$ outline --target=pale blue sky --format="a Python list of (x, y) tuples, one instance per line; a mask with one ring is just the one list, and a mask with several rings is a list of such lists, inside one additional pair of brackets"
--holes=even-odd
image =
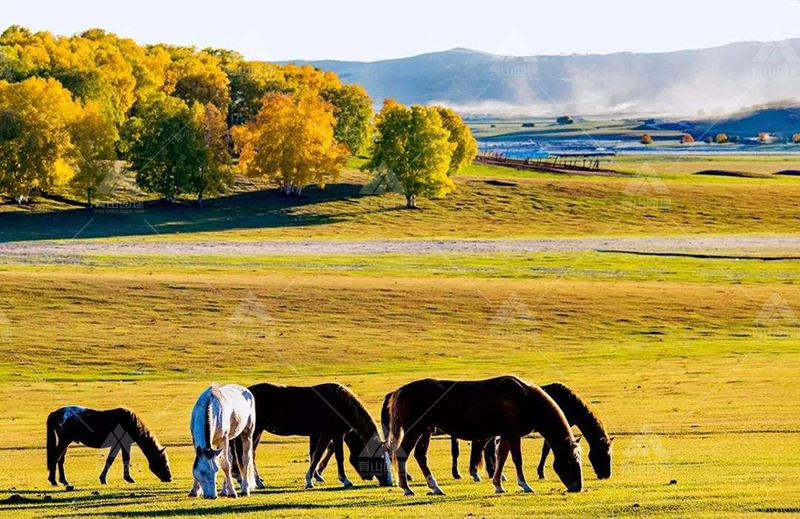
[(715, 46), (735, 41), (768, 41), (800, 36), (800, 0), (635, 0), (559, 0), (555, 1), (459, 0), (339, 0), (315, 2), (305, 0), (248, 2), (143, 0), (120, 2), (105, 0), (35, 1), (4, 1), (0, 9), (0, 27), (16, 24), (67, 35), (92, 27), (101, 27), (145, 43), (163, 42), (231, 48), (243, 52), (247, 58), (270, 60), (303, 59), (379, 60), (459, 47), (503, 54), (605, 53), (623, 51), (651, 52)]

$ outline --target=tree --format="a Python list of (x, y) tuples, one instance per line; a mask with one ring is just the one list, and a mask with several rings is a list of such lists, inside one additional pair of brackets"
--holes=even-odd
[(714, 139), (716, 143), (721, 144), (727, 143), (729, 139), (726, 133), (717, 133)]
[(653, 139), (651, 135), (647, 133), (646, 133), (644, 134), (643, 134), (640, 140), (641, 144), (649, 145), (653, 143)]
[(347, 158), (347, 149), (335, 141), (334, 134), (335, 119), (332, 106), (308, 89), (301, 89), (291, 97), (287, 94), (272, 92), (264, 96), (261, 109), (254, 120), (244, 125), (234, 127), (232, 131), (236, 150), (240, 155), (239, 167), (249, 176), (259, 177), (264, 176), (276, 182), (285, 194), (300, 194), (305, 186), (314, 183), (324, 187), (327, 182), (337, 177)]
[(456, 144), (456, 148), (452, 155), (448, 172), (448, 176), (453, 176), (459, 173), (463, 168), (472, 163), (477, 155), (478, 147), (470, 129), (456, 112), (449, 108), (438, 107), (437, 109), (442, 121), (443, 125), (450, 133), (450, 142)]
[(355, 85), (347, 85), (340, 88), (328, 88), (322, 91), (321, 96), (333, 105), (336, 122), (334, 130), (334, 135), (337, 141), (347, 146), (351, 154), (358, 155), (364, 151), (369, 141), (373, 111), (371, 98), (361, 86)]
[(797, 134), (792, 135), (791, 142), (795, 144), (800, 144), (800, 133), (795, 133)]
[(165, 86), (168, 93), (182, 99), (190, 106), (194, 101), (203, 105), (212, 103), (221, 110), (227, 110), (230, 100), (228, 77), (222, 69), (216, 57), (202, 52), (184, 57), (174, 62), (169, 68)]
[(230, 126), (243, 124), (255, 118), (261, 108), (264, 96), (269, 92), (276, 92), (281, 91), (284, 80), (282, 69), (276, 65), (262, 62), (248, 61), (230, 63), (226, 70), (230, 84), (230, 95), (231, 99), (228, 117)]
[(457, 145), (450, 142), (450, 133), (443, 125), (441, 117), (436, 108), (418, 106), (406, 107), (392, 100), (387, 100), (377, 118), (377, 137), (374, 143), (371, 160), (363, 167), (374, 174), (393, 174), (402, 186), (409, 208), (417, 208), (417, 197), (441, 197), (454, 189), (454, 184), (448, 176), (452, 157)]
[(686, 133), (682, 135), (681, 139), (681, 143), (684, 144), (688, 144), (693, 143), (696, 141), (695, 140), (691, 134), (687, 133)]
[(198, 197), (198, 204), (202, 204), (205, 195), (216, 194), (223, 192), (233, 184), (233, 178), (231, 167), (231, 160), (228, 143), (229, 135), (225, 118), (216, 106), (210, 103), (204, 106), (200, 126), (202, 130), (205, 150), (205, 163), (193, 181), (193, 191)]
[(158, 193), (170, 202), (186, 192), (191, 192), (197, 188), (197, 179), (206, 165), (207, 158), (203, 132), (199, 122), (203, 115), (203, 108), (199, 103), (190, 108), (183, 100), (161, 94), (150, 101), (141, 111), (140, 115), (129, 120), (124, 129), (125, 144), (123, 148), (127, 153), (127, 157), (136, 173), (136, 181), (140, 188), (147, 192)]
[(70, 153), (74, 164), (75, 176), (71, 179), (70, 184), (74, 191), (85, 196), (89, 207), (93, 206), (95, 194), (103, 182), (113, 170), (116, 156), (116, 144), (119, 137), (117, 128), (104, 112), (99, 104), (93, 102), (87, 104), (78, 118), (70, 125), (69, 130), (73, 147)]
[(36, 190), (46, 191), (69, 180), (73, 174), (69, 152), (72, 147), (68, 128), (80, 112), (80, 104), (73, 101), (69, 91), (65, 90), (55, 79), (30, 78), (18, 83), (0, 82), (0, 192), (8, 193), (20, 202), (26, 199)]

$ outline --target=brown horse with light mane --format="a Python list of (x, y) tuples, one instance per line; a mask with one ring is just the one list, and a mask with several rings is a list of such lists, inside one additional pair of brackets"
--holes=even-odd
[(406, 461), (412, 449), (432, 494), (443, 495), (427, 464), (427, 452), (432, 431), (436, 428), (458, 439), (473, 440), (501, 437), (493, 481), (496, 493), (504, 492), (501, 479), (503, 467), (510, 451), (517, 470), (517, 484), (526, 492), (532, 491), (526, 482), (522, 463), (521, 438), (533, 431), (540, 433), (550, 445), (554, 455), (554, 469), (570, 493), (582, 490), (581, 450), (563, 413), (555, 402), (541, 388), (528, 384), (513, 376), (504, 376), (480, 381), (457, 381), (426, 379), (407, 384), (393, 393), (390, 403), (390, 449), (398, 464), (399, 484), (406, 495), (413, 495), (406, 478)]

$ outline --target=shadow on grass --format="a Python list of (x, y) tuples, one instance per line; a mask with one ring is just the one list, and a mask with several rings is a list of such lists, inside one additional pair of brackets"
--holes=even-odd
[(53, 239), (71, 239), (85, 226), (78, 239), (154, 235), (147, 221), (161, 234), (208, 232), (244, 229), (312, 226), (335, 223), (349, 217), (347, 212), (304, 214), (296, 210), (306, 206), (327, 202), (357, 199), (362, 186), (351, 183), (329, 184), (324, 190), (312, 185), (299, 197), (287, 197), (274, 190), (244, 192), (207, 200), (202, 207), (190, 201), (170, 205), (163, 201), (148, 201), (135, 206), (99, 208), (95, 210), (73, 208), (43, 212), (21, 211), (0, 212), (0, 242)]

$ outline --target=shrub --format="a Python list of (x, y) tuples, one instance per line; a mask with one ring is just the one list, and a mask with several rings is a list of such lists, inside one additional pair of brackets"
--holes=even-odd
[(800, 144), (800, 133), (797, 133), (793, 135), (791, 139), (792, 143), (796, 144)]
[(648, 145), (653, 143), (653, 139), (650, 134), (645, 133), (641, 138), (640, 141), (643, 144)]
[(714, 140), (716, 143), (721, 144), (728, 142), (728, 138), (727, 134), (723, 133), (719, 133), (715, 136)]
[(696, 141), (695, 140), (691, 134), (687, 133), (683, 134), (681, 139), (681, 143), (686, 144), (693, 143)]

